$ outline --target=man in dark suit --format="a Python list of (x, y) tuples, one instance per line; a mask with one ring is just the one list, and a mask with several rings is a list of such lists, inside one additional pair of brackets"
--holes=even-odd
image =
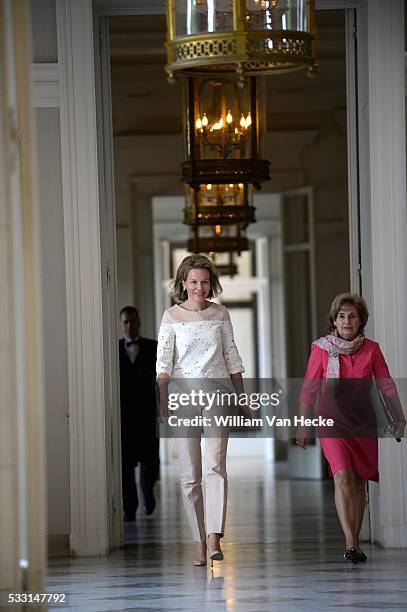
[(140, 481), (144, 502), (144, 508), (147, 515), (152, 514), (156, 505), (153, 488), (158, 476), (159, 466), (159, 442), (156, 432), (156, 409), (155, 376), (157, 341), (140, 337), (140, 321), (137, 309), (131, 306), (125, 306), (120, 313), (121, 325), (123, 336), (119, 343), (122, 458), (122, 481), (124, 516), (125, 521), (134, 521), (138, 503), (138, 497), (135, 476), (135, 466), (140, 463)]

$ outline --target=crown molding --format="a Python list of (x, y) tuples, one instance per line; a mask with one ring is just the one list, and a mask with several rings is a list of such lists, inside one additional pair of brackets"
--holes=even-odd
[[(93, 9), (95, 14), (100, 16), (104, 15), (113, 16), (166, 14), (166, 4), (165, 0), (93, 0)], [(333, 9), (351, 9), (360, 7), (364, 0), (315, 0), (315, 6), (316, 10)]]
[(93, 0), (93, 10), (95, 15), (102, 16), (116, 16), (139, 15), (157, 15), (166, 13), (166, 4), (165, 0)]

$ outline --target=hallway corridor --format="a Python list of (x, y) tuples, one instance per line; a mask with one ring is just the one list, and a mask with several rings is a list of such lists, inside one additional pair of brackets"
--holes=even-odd
[(50, 591), (69, 593), (69, 610), (106, 612), (115, 610), (166, 611), (220, 611), (277, 612), (332, 610), (407, 610), (407, 551), (391, 550), (365, 544), (363, 548), (369, 557), (367, 563), (353, 566), (342, 560), (343, 543), (333, 504), (330, 481), (293, 481), (286, 478), (282, 467), (275, 473), (273, 467), (260, 460), (230, 458), (229, 463), (229, 497), (227, 529), (223, 543), (225, 562), (214, 562), (214, 569), (191, 566), (193, 548), (183, 510), (176, 469), (172, 466), (162, 468), (162, 480), (157, 486), (157, 511), (147, 518), (140, 507), (136, 523), (126, 524), (126, 548), (103, 558), (56, 559), (50, 561), (48, 585)]

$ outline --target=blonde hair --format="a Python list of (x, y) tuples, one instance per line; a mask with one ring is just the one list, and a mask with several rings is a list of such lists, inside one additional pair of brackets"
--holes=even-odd
[(336, 296), (332, 302), (328, 319), (329, 329), (331, 332), (335, 330), (334, 322), (337, 318), (338, 314), (346, 303), (355, 307), (359, 315), (360, 323), (359, 333), (364, 331), (364, 328), (368, 320), (369, 314), (366, 302), (362, 297), (357, 294), (347, 293), (343, 293)]
[(185, 257), (177, 269), (176, 276), (171, 294), (172, 297), (179, 302), (184, 302), (187, 298), (187, 292), (183, 289), (183, 284), (187, 279), (190, 270), (195, 269), (209, 270), (210, 291), (208, 297), (211, 298), (215, 297), (223, 291), (219, 279), (218, 272), (214, 264), (207, 256), (198, 254)]

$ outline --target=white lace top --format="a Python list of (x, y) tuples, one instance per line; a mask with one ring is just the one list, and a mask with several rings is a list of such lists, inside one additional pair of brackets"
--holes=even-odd
[(189, 311), (178, 305), (173, 306), (165, 311), (161, 323), (158, 341), (156, 370), (158, 374), (165, 373), (174, 378), (229, 378), (230, 374), (238, 373), (244, 371), (241, 358), (234, 341), (233, 330), (228, 310), (222, 305), (212, 303), (206, 309), (199, 311)]

